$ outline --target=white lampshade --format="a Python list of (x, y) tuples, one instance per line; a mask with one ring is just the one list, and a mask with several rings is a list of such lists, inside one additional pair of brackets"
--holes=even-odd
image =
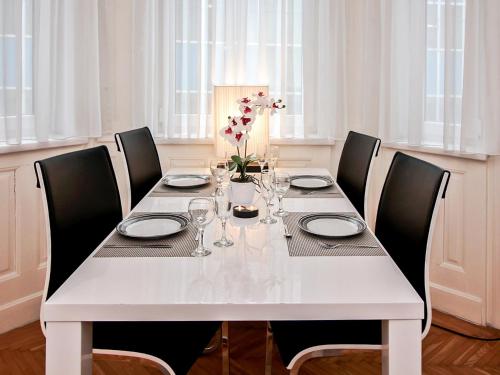
[[(227, 126), (228, 116), (236, 116), (241, 114), (237, 100), (245, 97), (249, 97), (259, 92), (263, 92), (268, 96), (268, 86), (247, 86), (225, 85), (220, 86), (214, 85), (214, 123), (216, 143), (216, 152), (218, 157), (230, 156), (236, 153), (236, 148), (219, 135), (220, 128)], [(252, 153), (261, 154), (265, 152), (269, 145), (269, 113), (267, 110), (261, 115), (257, 115), (251, 131), (249, 134), (250, 139), (248, 141), (247, 155)], [(243, 156), (244, 149), (240, 148), (241, 155)]]

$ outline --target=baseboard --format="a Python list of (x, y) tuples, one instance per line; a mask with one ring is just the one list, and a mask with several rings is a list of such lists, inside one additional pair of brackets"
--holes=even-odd
[(433, 283), (431, 283), (431, 299), (432, 307), (436, 309), (449, 314), (479, 325), (486, 325), (484, 313), (484, 304), (482, 299), (476, 296), (457, 290)]
[(43, 290), (29, 295), (10, 302), (1, 306), (0, 307), (0, 334), (25, 325), (39, 319), (40, 307)]

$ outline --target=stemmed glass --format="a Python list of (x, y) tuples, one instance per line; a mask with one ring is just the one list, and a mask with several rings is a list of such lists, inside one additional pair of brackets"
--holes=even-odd
[(264, 170), (266, 163), (268, 163), (268, 154), (269, 153), (265, 152), (257, 156), (257, 161), (259, 165), (261, 174)]
[(274, 196), (273, 175), (273, 171), (267, 170), (262, 172), (261, 181), (261, 193), (266, 203), (266, 217), (260, 220), (261, 223), (269, 224), (273, 224), (277, 222), (277, 220), (273, 218), (270, 214), (270, 205)]
[(233, 241), (232, 241), (226, 237), (226, 224), (227, 220), (231, 214), (232, 202), (231, 204), (229, 193), (227, 189), (221, 189), (216, 191), (215, 198), (215, 209), (217, 217), (220, 219), (222, 226), (222, 234), (220, 239), (214, 242), (214, 245), (220, 247), (228, 247), (233, 245)]
[(290, 187), (290, 175), (287, 173), (275, 173), (274, 178), (274, 184), (275, 192), (278, 198), (279, 204), (279, 208), (275, 213), (274, 211), (274, 216), (283, 217), (288, 215), (288, 212), (283, 209), (282, 202), (283, 197), (285, 196)]
[(228, 175), (229, 171), (228, 163), (226, 159), (217, 159), (215, 160), (211, 160), (210, 163), (210, 169), (212, 176), (216, 179), (217, 185), (216, 191), (221, 190), (222, 188), (222, 184), (224, 180), (224, 178)]
[(203, 246), (204, 234), (205, 227), (212, 221), (215, 215), (214, 210), (214, 205), (212, 199), (202, 198), (196, 198), (189, 201), (188, 212), (191, 222), (198, 230), (198, 247), (191, 252), (191, 256), (200, 257), (209, 255), (212, 252)]
[(272, 146), (270, 150), (268, 160), (269, 158), (268, 166), (269, 164), (269, 169), (273, 169), (276, 167), (280, 152), (279, 151), (279, 147), (277, 146)]

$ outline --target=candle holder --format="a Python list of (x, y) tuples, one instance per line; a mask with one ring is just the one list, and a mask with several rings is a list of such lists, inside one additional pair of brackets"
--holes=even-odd
[(253, 218), (258, 216), (259, 212), (258, 208), (252, 205), (237, 205), (233, 207), (233, 216), (239, 218)]

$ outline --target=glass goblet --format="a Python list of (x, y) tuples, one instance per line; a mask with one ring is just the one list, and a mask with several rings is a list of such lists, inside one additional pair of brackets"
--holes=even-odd
[(283, 209), (282, 202), (283, 197), (285, 196), (290, 187), (290, 175), (287, 173), (275, 173), (274, 178), (274, 189), (279, 201), (278, 210), (273, 214), (274, 216), (283, 217), (288, 215), (288, 212)]
[(216, 191), (215, 198), (215, 211), (218, 218), (220, 219), (222, 227), (222, 234), (220, 239), (214, 242), (214, 245), (220, 247), (228, 247), (233, 245), (233, 241), (227, 238), (226, 233), (226, 226), (227, 220), (231, 214), (232, 204), (230, 198), (229, 193), (227, 189), (221, 189)]
[(261, 223), (268, 224), (273, 224), (277, 222), (277, 220), (273, 218), (270, 214), (270, 205), (272, 200), (274, 196), (273, 177), (273, 172), (269, 170), (262, 172), (262, 177), (260, 185), (261, 187), (261, 194), (266, 204), (266, 217), (260, 220)]
[(214, 160), (210, 160), (210, 169), (212, 176), (216, 179), (217, 185), (216, 191), (222, 189), (222, 183), (224, 182), (224, 178), (228, 175), (229, 171), (228, 163), (226, 159), (218, 159)]
[(268, 153), (265, 153), (258, 155), (257, 160), (258, 163), (260, 168), (261, 176), (264, 169), (264, 168), (268, 162), (269, 156), (268, 158)]
[(269, 167), (270, 169), (274, 169), (277, 165), (277, 163), (280, 153), (279, 147), (277, 146), (272, 146), (270, 151), (269, 154)]
[(205, 227), (213, 220), (215, 215), (213, 202), (211, 199), (203, 198), (196, 198), (189, 201), (188, 212), (192, 224), (198, 231), (198, 247), (191, 252), (191, 256), (200, 257), (209, 255), (211, 251), (204, 247), (203, 243), (204, 241), (204, 235)]

